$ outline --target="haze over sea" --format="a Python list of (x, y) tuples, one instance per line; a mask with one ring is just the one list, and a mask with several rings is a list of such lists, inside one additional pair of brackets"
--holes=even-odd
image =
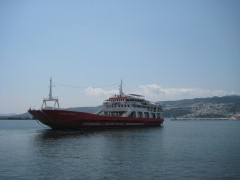
[(240, 143), (239, 139), (240, 135), (240, 121), (221, 120), (203, 121), (172, 121), (167, 118), (163, 127), (151, 128), (118, 129), (112, 130), (84, 132), (76, 131), (61, 131), (51, 130), (37, 123), (37, 121), (25, 120), (0, 121), (0, 179), (109, 179), (240, 179)]

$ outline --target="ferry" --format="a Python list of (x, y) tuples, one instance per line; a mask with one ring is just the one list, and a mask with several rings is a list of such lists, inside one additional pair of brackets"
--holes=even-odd
[[(58, 98), (52, 97), (52, 79), (50, 79), (50, 84), (49, 97), (44, 99), (43, 100), (42, 108), (38, 110), (32, 109), (27, 110), (33, 117), (33, 119), (37, 119), (43, 124), (53, 129), (76, 129), (101, 128), (124, 127), (137, 127), (158, 126), (162, 126), (164, 119), (162, 116), (163, 107), (161, 104), (152, 102), (145, 100), (144, 96), (136, 94), (124, 94), (122, 87), (122, 80), (119, 89), (119, 94), (114, 95), (110, 97), (104, 101), (102, 106), (96, 113), (92, 113), (73, 111), (68, 110), (60, 108)], [(47, 101), (54, 101), (54, 105), (51, 109), (47, 105)]]

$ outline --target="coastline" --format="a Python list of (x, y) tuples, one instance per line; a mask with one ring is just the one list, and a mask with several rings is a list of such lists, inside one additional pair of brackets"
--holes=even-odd
[[(199, 118), (194, 117), (190, 118), (165, 118), (172, 121), (188, 121), (192, 120), (197, 121), (208, 121), (217, 120), (215, 121), (220, 120), (232, 120), (237, 121), (240, 119), (228, 118)], [(0, 121), (3, 120), (37, 120), (31, 117), (18, 117), (4, 116), (0, 116)]]
[(5, 116), (0, 116), (0, 120), (36, 120), (30, 117), (19, 117)]

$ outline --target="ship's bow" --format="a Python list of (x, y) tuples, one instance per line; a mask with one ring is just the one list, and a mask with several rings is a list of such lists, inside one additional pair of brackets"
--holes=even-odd
[(34, 117), (32, 118), (38, 120), (43, 124), (49, 126), (49, 127), (55, 129), (53, 128), (57, 128), (57, 125), (53, 122), (51, 120), (42, 110), (30, 110), (32, 109), (28, 110), (28, 112)]

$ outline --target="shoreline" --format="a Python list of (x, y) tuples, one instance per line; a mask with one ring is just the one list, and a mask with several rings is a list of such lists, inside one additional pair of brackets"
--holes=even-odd
[(198, 118), (192, 117), (194, 118), (171, 118), (169, 119), (173, 121), (177, 121), (180, 120), (178, 121), (185, 120), (193, 120), (197, 121), (200, 120), (198, 121), (212, 120), (237, 120), (239, 119), (227, 118)]
[[(166, 119), (173, 121), (188, 121), (192, 120), (197, 121), (215, 120), (238, 120), (240, 119), (226, 118), (197, 118), (194, 117), (190, 118), (163, 118)], [(32, 118), (32, 117), (0, 117), (0, 121), (3, 120), (37, 120)]]
[(0, 120), (36, 120), (30, 117), (0, 117)]

